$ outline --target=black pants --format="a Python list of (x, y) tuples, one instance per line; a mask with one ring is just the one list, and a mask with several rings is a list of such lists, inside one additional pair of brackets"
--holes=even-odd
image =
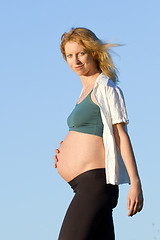
[(106, 184), (105, 168), (102, 168), (95, 169), (89, 170), (79, 175), (69, 182), (70, 186), (71, 186), (75, 193), (75, 194), (66, 213), (60, 232), (58, 240), (115, 240), (114, 229), (112, 215), (112, 209), (117, 206), (118, 196), (118, 186), (116, 185)]

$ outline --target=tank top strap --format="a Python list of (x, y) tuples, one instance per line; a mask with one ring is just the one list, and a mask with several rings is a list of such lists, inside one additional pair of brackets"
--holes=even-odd
[[(83, 100), (79, 103), (77, 104), (76, 102), (76, 107), (78, 105), (89, 97), (90, 97), (90, 95), (93, 90), (94, 89), (92, 89)], [(80, 94), (80, 96), (81, 96), (81, 95)]]

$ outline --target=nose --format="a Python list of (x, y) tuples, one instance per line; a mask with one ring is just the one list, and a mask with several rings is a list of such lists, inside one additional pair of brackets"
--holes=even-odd
[(75, 56), (75, 64), (77, 65), (81, 64), (81, 62), (77, 54)]

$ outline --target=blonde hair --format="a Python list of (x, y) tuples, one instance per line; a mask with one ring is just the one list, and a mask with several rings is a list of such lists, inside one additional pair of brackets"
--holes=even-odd
[(91, 54), (96, 62), (97, 63), (97, 67), (100, 72), (102, 72), (112, 79), (112, 81), (116, 83), (118, 81), (117, 70), (113, 62), (109, 52), (111, 47), (118, 46), (119, 44), (108, 43), (104, 43), (100, 40), (97, 37), (92, 31), (86, 28), (72, 28), (68, 33), (64, 33), (61, 38), (61, 44), (60, 46), (62, 54), (66, 61), (65, 46), (65, 44), (69, 41), (73, 41), (83, 46), (84, 50)]

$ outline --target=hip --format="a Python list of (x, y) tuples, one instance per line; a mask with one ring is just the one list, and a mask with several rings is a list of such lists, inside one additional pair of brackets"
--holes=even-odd
[(68, 183), (76, 194), (79, 195), (86, 195), (89, 201), (101, 202), (106, 205), (106, 204), (112, 208), (116, 207), (118, 200), (119, 193), (119, 189), (118, 185), (106, 184), (106, 177), (105, 168), (98, 168), (94, 169), (91, 169), (84, 172), (80, 174), (70, 181)]

